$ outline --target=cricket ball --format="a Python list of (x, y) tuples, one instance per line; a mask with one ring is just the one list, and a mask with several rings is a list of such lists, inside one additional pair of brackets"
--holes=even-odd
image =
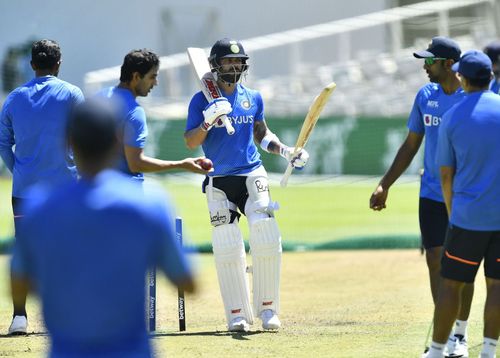
[(199, 161), (199, 165), (205, 170), (209, 170), (213, 168), (213, 164), (211, 160), (207, 158), (203, 158)]

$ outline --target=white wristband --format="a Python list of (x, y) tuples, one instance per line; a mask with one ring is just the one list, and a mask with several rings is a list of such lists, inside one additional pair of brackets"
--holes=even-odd
[(278, 138), (275, 134), (270, 131), (269, 130), (262, 140), (260, 144), (260, 146), (264, 151), (269, 152), (268, 147), (271, 141), (275, 141), (275, 142), (279, 143), (279, 139)]

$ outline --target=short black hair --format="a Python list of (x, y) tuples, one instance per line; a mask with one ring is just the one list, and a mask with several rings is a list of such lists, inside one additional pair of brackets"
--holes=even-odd
[(103, 160), (115, 147), (118, 140), (118, 122), (116, 112), (109, 102), (102, 100), (95, 99), (88, 100), (74, 107), (70, 115), (67, 127), (67, 138), (73, 147), (84, 160)]
[(61, 52), (59, 44), (55, 40), (43, 39), (33, 43), (31, 48), (32, 60), (33, 65), (38, 69), (42, 70), (51, 69), (58, 64), (61, 58)]
[(465, 78), (466, 78), (471, 86), (479, 88), (489, 87), (489, 85), (491, 81), (491, 77), (477, 78), (471, 78), (461, 75)]
[(153, 52), (147, 49), (142, 49), (140, 50), (131, 50), (125, 57), (121, 69), (120, 81), (126, 83), (131, 81), (134, 72), (138, 72), (142, 77), (147, 73), (154, 67), (159, 65), (159, 59), (157, 55)]

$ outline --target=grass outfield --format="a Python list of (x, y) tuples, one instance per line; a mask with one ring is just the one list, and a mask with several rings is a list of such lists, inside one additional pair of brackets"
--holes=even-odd
[[(419, 357), (422, 351), (432, 315), (432, 306), (424, 258), (415, 250), (377, 250), (373, 251), (335, 251), (292, 253), (284, 253), (283, 260), (281, 314), (283, 329), (276, 333), (261, 332), (259, 320), (254, 325), (251, 332), (244, 334), (233, 334), (226, 332), (224, 316), (212, 256), (207, 254), (201, 255), (199, 262), (199, 289), (197, 294), (186, 298), (187, 332), (181, 333), (177, 332), (176, 294), (173, 288), (167, 285), (162, 276), (158, 281), (158, 331), (152, 340), (158, 357), (255, 357), (377, 357), (381, 358), (398, 357)], [(0, 356), (25, 357), (40, 357), (47, 349), (48, 341), (39, 313), (39, 307), (35, 298), (28, 301), (31, 334), (27, 337), (12, 337), (0, 336)], [(482, 339), (482, 310), (485, 292), (483, 275), (479, 273), (469, 326), (469, 341), (471, 357), (477, 357)], [(11, 317), (11, 304), (7, 294), (7, 256), (0, 256), (0, 334), (6, 333)]]
[[(378, 236), (411, 235), (418, 236), (418, 184), (416, 180), (403, 178), (392, 188), (389, 195), (388, 208), (381, 212), (374, 212), (368, 208), (368, 201), (377, 179), (351, 178), (317, 180), (309, 184), (299, 181), (293, 175), (288, 188), (280, 188), (278, 178), (271, 177), (271, 191), (273, 200), (278, 202), (281, 208), (275, 212), (284, 242), (316, 243), (361, 236)], [(202, 176), (193, 176), (173, 175), (161, 180), (148, 178), (149, 182), (162, 183), (174, 201), (178, 214), (182, 216), (187, 238), (196, 244), (210, 243), (211, 229), (205, 196), (201, 192)], [(0, 238), (12, 236), (13, 229), (10, 199), (11, 193), (11, 181), (3, 177), (0, 181)], [(244, 237), (248, 238), (247, 222), (243, 216), (240, 224)]]

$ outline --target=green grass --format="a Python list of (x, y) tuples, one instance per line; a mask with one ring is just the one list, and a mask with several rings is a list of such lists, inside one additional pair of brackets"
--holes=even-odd
[[(368, 208), (369, 198), (376, 184), (375, 180), (367, 180), (358, 183), (353, 180), (342, 183), (322, 181), (314, 185), (294, 184), (282, 189), (276, 181), (271, 181), (271, 193), (273, 200), (280, 204), (280, 209), (275, 213), (284, 240), (289, 242), (316, 243), (361, 236), (408, 235), (418, 236), (418, 182), (396, 184), (391, 190), (387, 209), (382, 212), (374, 212)], [(200, 184), (182, 183), (177, 179), (167, 179), (163, 184), (174, 200), (178, 213), (183, 219), (188, 235), (192, 241), (199, 244), (210, 242), (210, 226), (205, 195), (201, 193)], [(240, 226), (246, 239), (248, 236), (247, 222), (243, 217)]]
[[(362, 236), (371, 236), (418, 235), (418, 183), (414, 181), (398, 183), (391, 189), (387, 209), (382, 212), (374, 212), (368, 208), (368, 201), (376, 183), (373, 179), (365, 180), (347, 179), (339, 182), (332, 179), (310, 184), (291, 184), (286, 188), (281, 188), (276, 180), (271, 180), (271, 192), (273, 200), (280, 204), (280, 208), (275, 214), (285, 243), (317, 243)], [(164, 179), (147, 179), (154, 182), (158, 180), (165, 188), (174, 201), (178, 215), (182, 216), (187, 237), (195, 244), (205, 244), (211, 241), (211, 229), (205, 196), (201, 191), (202, 177), (168, 176)], [(13, 226), (11, 204), (11, 181), (6, 178), (0, 178), (0, 238), (13, 237)], [(242, 217), (240, 226), (245, 238), (249, 238), (246, 219)]]

